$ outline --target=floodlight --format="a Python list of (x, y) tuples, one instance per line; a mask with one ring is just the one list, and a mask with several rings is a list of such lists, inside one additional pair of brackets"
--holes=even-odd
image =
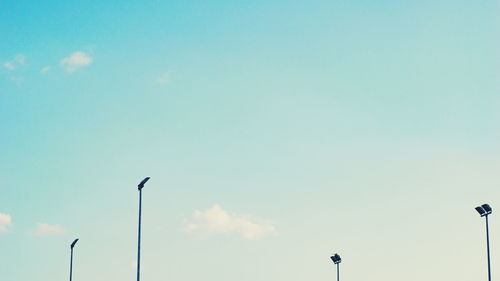
[(483, 207), (479, 206), (474, 209), (482, 216), (483, 216), (487, 213), (486, 212)]
[(75, 239), (71, 244), (70, 246), (72, 249), (75, 245), (79, 240), (80, 239)]
[(492, 208), (488, 205), (490, 204), (484, 204), (480, 206), (488, 213), (489, 214), (493, 213), (492, 212)]
[(138, 189), (141, 190), (150, 178), (151, 177), (147, 177), (141, 181), (138, 186)]
[(336, 264), (337, 264), (341, 262), (341, 258), (338, 254), (334, 254), (336, 255), (331, 256), (331, 258), (335, 265)]

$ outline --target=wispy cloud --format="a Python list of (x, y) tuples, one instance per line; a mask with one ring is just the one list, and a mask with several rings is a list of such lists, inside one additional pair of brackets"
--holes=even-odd
[(10, 70), (14, 70), (15, 68), (14, 64), (11, 62), (6, 62), (2, 65), (7, 69)]
[(42, 67), (40, 71), (40, 72), (44, 74), (48, 72), (50, 70), (50, 66), (44, 66), (46, 67)]
[(26, 60), (26, 56), (21, 54), (17, 55), (16, 54), (15, 60), (14, 58), (15, 62), (17, 62), (19, 64), (24, 64)]
[(8, 70), (14, 70), (20, 66), (26, 63), (26, 56), (21, 54), (18, 54), (10, 61), (5, 62), (1, 65)]
[(250, 240), (263, 238), (263, 237), (276, 234), (276, 229), (271, 223), (253, 218), (249, 216), (234, 214), (232, 214), (223, 209), (220, 205), (216, 204), (204, 211), (195, 210), (191, 219), (185, 221), (183, 227), (183, 231), (192, 234), (214, 234), (235, 233), (246, 239), (250, 239)]
[(12, 221), (12, 219), (10, 215), (6, 214), (0, 213), (0, 233), (5, 232), (6, 232), (9, 225), (11, 225)]
[(14, 76), (10, 76), (9, 75), (8, 80), (16, 84), (18, 87), (21, 86), (22, 83), (24, 79), (22, 77)]
[(39, 236), (57, 235), (61, 235), (66, 233), (67, 231), (62, 226), (58, 225), (51, 225), (47, 223), (38, 223), (36, 228), (33, 234)]
[(69, 72), (73, 72), (79, 69), (80, 68), (85, 67), (89, 65), (93, 62), (93, 58), (87, 54), (83, 52), (79, 51), (73, 53), (67, 57), (63, 58), (60, 62), (60, 64), (65, 70)]
[(171, 74), (170, 72), (166, 72), (162, 74), (156, 79), (156, 83), (161, 85), (165, 85), (169, 83), (170, 83), (171, 79)]

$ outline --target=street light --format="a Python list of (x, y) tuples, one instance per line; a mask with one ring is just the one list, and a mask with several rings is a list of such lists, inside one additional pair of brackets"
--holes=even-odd
[(488, 269), (488, 281), (491, 281), (491, 274), (490, 255), (489, 235), (489, 231), (488, 216), (492, 213), (492, 209), (488, 204), (484, 204), (475, 208), (478, 213), (479, 213), (481, 217), (485, 217), (486, 225), (486, 229), (487, 247), (487, 251)]
[(80, 239), (75, 239), (71, 244), (70, 246), (71, 250), (70, 267), (70, 281), (72, 280), (72, 273), (73, 257), (73, 249), (75, 245), (78, 241)]
[(139, 211), (138, 230), (138, 248), (137, 267), (137, 281), (140, 281), (140, 256), (141, 236), (141, 221), (142, 201), (142, 190), (147, 182), (150, 178), (151, 177), (147, 177), (141, 181), (138, 186), (139, 194)]
[(339, 265), (341, 262), (341, 258), (337, 253), (335, 254), (334, 255), (330, 257), (333, 262), (337, 267), (337, 281), (341, 280), (340, 279), (340, 272)]

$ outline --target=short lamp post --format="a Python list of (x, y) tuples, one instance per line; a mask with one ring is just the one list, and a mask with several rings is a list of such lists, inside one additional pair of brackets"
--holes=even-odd
[(341, 262), (341, 258), (338, 254), (334, 254), (334, 255), (330, 257), (334, 264), (336, 265), (337, 269), (337, 281), (340, 281), (340, 270), (339, 266)]
[(491, 281), (491, 272), (490, 253), (489, 233), (489, 229), (488, 216), (492, 213), (492, 209), (488, 204), (484, 204), (475, 208), (478, 213), (479, 213), (481, 217), (485, 217), (486, 227), (486, 232), (487, 248), (487, 252), (488, 272), (488, 281)]

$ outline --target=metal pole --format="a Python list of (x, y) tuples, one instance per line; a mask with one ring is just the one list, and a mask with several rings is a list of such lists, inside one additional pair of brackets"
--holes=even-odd
[(339, 265), (341, 264), (337, 263), (337, 281), (340, 281), (340, 275), (339, 271), (340, 269), (339, 270), (340, 266)]
[(141, 237), (141, 218), (142, 200), (142, 189), (143, 188), (139, 189), (139, 212), (138, 231), (138, 248), (137, 267), (137, 281), (140, 281), (140, 255)]
[(488, 280), (491, 281), (491, 273), (490, 256), (490, 251), (489, 234), (489, 230), (488, 215), (486, 215), (486, 228), (487, 244), (487, 248), (488, 266)]
[(70, 265), (70, 281), (72, 281), (72, 271), (73, 255), (73, 248), (71, 248), (71, 252)]

